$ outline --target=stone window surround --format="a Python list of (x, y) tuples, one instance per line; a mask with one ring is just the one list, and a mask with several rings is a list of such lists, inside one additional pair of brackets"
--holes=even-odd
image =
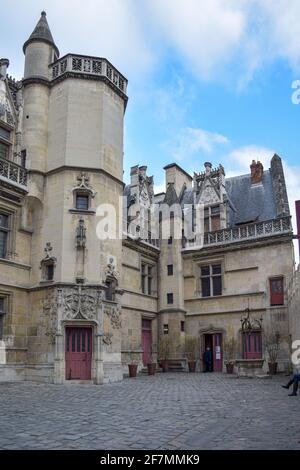
[(0, 258), (3, 260), (11, 260), (15, 259), (16, 253), (15, 254), (16, 238), (16, 222), (17, 210), (14, 209), (2, 203), (0, 203), (0, 213), (8, 216), (8, 228), (7, 233), (8, 231), (7, 248), (7, 253), (5, 258)]
[(9, 138), (4, 137), (4, 135), (1, 135), (1, 131), (0, 134), (0, 143), (4, 144), (7, 148), (8, 150), (8, 154), (6, 158), (9, 160), (11, 159), (11, 151), (12, 147), (11, 136), (11, 129), (1, 123), (0, 124), (0, 128), (9, 133)]
[[(11, 292), (4, 291), (0, 290), (0, 299), (3, 299), (3, 310), (0, 310), (0, 340), (2, 340), (4, 336), (3, 334), (4, 328), (4, 323), (5, 321), (8, 317), (11, 312), (11, 296), (12, 296)], [(0, 303), (0, 307), (1, 309), (1, 305)]]
[[(156, 263), (149, 260), (145, 258), (141, 257), (140, 264), (140, 287), (142, 294), (143, 295), (152, 296), (156, 296), (157, 294), (157, 267)], [(142, 292), (142, 266), (143, 264), (149, 266), (152, 270), (151, 276), (152, 280), (151, 285), (151, 292), (150, 294)]]
[[(202, 260), (196, 263), (195, 264), (195, 271), (196, 287), (195, 296), (205, 300), (206, 299), (220, 298), (221, 297), (225, 294), (226, 290), (225, 273), (225, 262), (224, 258), (212, 258), (208, 259)], [(222, 265), (221, 266), (221, 272), (222, 290), (222, 294), (216, 296), (212, 295), (207, 297), (203, 297), (202, 294), (201, 271), (201, 267), (209, 265), (209, 266), (213, 265), (217, 265), (218, 264)]]
[[(220, 230), (221, 226), (221, 208), (220, 204), (213, 204), (211, 205), (206, 205), (204, 209), (204, 231), (206, 232), (210, 232), (214, 231), (212, 228), (212, 219), (216, 218), (217, 219), (218, 217), (219, 223), (219, 228), (216, 230)], [(212, 213), (213, 209), (215, 209), (217, 208), (219, 209), (218, 213), (214, 214)], [(206, 220), (208, 220), (208, 230), (205, 230)], [(205, 214), (209, 213), (208, 214), (208, 215)]]

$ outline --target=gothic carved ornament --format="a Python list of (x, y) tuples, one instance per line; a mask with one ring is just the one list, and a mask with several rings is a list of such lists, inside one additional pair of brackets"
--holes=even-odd
[(121, 306), (117, 305), (110, 305), (106, 304), (105, 306), (104, 304), (104, 312), (109, 318), (113, 329), (120, 329), (122, 325), (121, 318)]
[(84, 172), (80, 172), (82, 173), (77, 177), (77, 184), (73, 189), (73, 191), (80, 191), (85, 192), (90, 194), (92, 198), (94, 198), (96, 194), (96, 193), (93, 189), (90, 184), (90, 179), (88, 175)]
[(102, 294), (98, 291), (93, 291), (90, 289), (80, 286), (72, 288), (62, 291), (61, 300), (63, 315), (63, 319), (69, 320), (76, 319), (91, 320), (95, 320), (97, 316), (97, 311), (99, 306), (101, 302)]

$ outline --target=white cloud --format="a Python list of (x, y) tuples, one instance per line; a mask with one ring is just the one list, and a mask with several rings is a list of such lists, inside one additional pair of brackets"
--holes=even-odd
[(211, 154), (217, 146), (221, 145), (228, 144), (229, 140), (225, 136), (199, 128), (186, 127), (180, 130), (177, 135), (173, 136), (171, 141), (165, 143), (164, 146), (175, 160), (184, 161), (189, 160), (194, 157), (200, 152), (207, 154)]
[(203, 2), (196, 0), (149, 0), (147, 4), (151, 17), (156, 21), (156, 31), (164, 37), (168, 47), (174, 48), (193, 71), (205, 78), (209, 77), (219, 63), (228, 63), (240, 41), (245, 25), (245, 14), (239, 7), (237, 1), (229, 2), (222, 0), (211, 0)]
[[(277, 59), (284, 59), (294, 70), (300, 70), (300, 0), (138, 0), (84, 0), (29, 0), (22, 2), (12, 0), (1, 11), (4, 27), (0, 41), (4, 46), (4, 54), (11, 53), (11, 41), (6, 45), (8, 36), (11, 32), (6, 25), (14, 24), (16, 40), (21, 42), (27, 38), (37, 22), (40, 10), (46, 9), (50, 26), (57, 44), (63, 53), (70, 52), (106, 56), (130, 79), (130, 83), (142, 82), (149, 72), (154, 74), (168, 57), (169, 52), (188, 71), (200, 78), (221, 82), (230, 80), (240, 87), (248, 83), (256, 72), (268, 63)], [(16, 64), (22, 60), (21, 43), (17, 58), (11, 57)], [(19, 67), (18, 74), (22, 73)]]
[(249, 168), (252, 160), (257, 160), (261, 161), (265, 169), (269, 168), (271, 158), (272, 158), (275, 152), (274, 150), (261, 146), (253, 145), (245, 146), (233, 149), (226, 157), (227, 163), (227, 167), (230, 170), (225, 172), (227, 176), (232, 176), (249, 173), (250, 169)]

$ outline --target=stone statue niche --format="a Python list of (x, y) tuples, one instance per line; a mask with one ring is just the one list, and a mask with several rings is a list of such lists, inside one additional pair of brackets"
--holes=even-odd
[(76, 282), (80, 284), (84, 283), (85, 279), (85, 261), (86, 239), (86, 230), (85, 223), (84, 219), (80, 218), (77, 225), (76, 230), (76, 235), (75, 239), (76, 245)]

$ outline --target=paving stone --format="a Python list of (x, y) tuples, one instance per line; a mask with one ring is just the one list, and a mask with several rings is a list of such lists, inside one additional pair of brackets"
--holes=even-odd
[(279, 386), (286, 381), (286, 377), (272, 377), (249, 380), (233, 379), (225, 374), (185, 374), (165, 373), (152, 378), (145, 376), (139, 377), (135, 380), (126, 379), (121, 383), (108, 384), (101, 386), (88, 385), (60, 386), (50, 384), (20, 383), (0, 384), (1, 416), (0, 439), (0, 449), (161, 449), (295, 449), (300, 450), (300, 433), (298, 426), (300, 419), (300, 397), (288, 397), (287, 392)]

